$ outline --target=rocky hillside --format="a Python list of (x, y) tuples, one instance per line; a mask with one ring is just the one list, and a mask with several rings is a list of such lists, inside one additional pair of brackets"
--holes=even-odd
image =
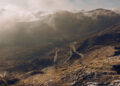
[[(9, 85), (14, 86), (87, 86), (91, 85), (98, 86), (119, 86), (120, 82), (120, 25), (119, 23), (117, 24), (112, 26), (97, 34), (95, 34), (92, 36), (83, 40), (73, 42), (63, 47), (54, 49), (54, 50), (43, 56), (51, 58), (52, 64), (53, 65), (43, 68), (42, 70), (38, 69), (33, 70), (25, 73), (17, 74), (15, 73), (10, 76), (14, 76), (11, 78), (7, 76), (3, 78), (6, 80), (7, 83), (9, 80)], [(35, 61), (38, 60), (40, 59), (36, 59)], [(15, 77), (16, 79), (13, 78)], [(10, 83), (13, 82), (15, 83)]]
[(120, 75), (120, 46), (120, 14), (117, 13), (110, 10), (100, 9), (90, 11), (86, 12), (74, 12), (62, 11), (47, 15), (43, 16), (39, 16), (39, 19), (35, 21), (23, 22), (17, 22), (9, 28), (14, 28), (16, 29), (12, 32), (6, 29), (3, 30), (0, 35), (0, 77), (1, 77), (0, 81), (0, 85), (7, 86), (7, 85), (12, 86), (83, 86), (88, 86), (91, 84), (97, 84), (99, 86), (115, 86), (114, 83), (119, 83)]
[[(0, 69), (10, 71), (25, 72), (36, 69), (41, 69), (50, 65), (53, 65), (53, 58), (54, 54), (49, 55), (48, 56), (49, 52), (54, 52), (56, 47), (59, 47), (67, 45), (68, 46), (64, 52), (69, 51), (69, 43), (79, 40), (84, 40), (87, 38), (97, 34), (100, 32), (105, 30), (120, 22), (120, 14), (117, 13), (113, 11), (104, 9), (97, 9), (92, 11), (84, 12), (75, 12), (65, 11), (61, 11), (46, 15), (42, 16), (39, 16), (37, 20), (33, 21), (28, 21), (16, 22), (12, 22), (12, 25), (7, 24), (8, 27), (9, 25), (9, 28), (5, 28), (6, 26), (4, 25), (3, 29), (0, 33), (0, 66), (1, 64)], [(63, 57), (62, 55), (65, 55), (63, 52), (60, 52), (61, 56), (59, 57), (61, 62), (63, 62), (62, 60), (66, 60), (69, 54), (65, 54), (67, 55)], [(83, 46), (81, 47), (85, 47), (78, 43), (78, 47)], [(13, 31), (10, 30), (13, 29)], [(82, 44), (85, 45), (85, 43)], [(39, 15), (38, 13), (37, 16)], [(61, 60), (62, 57), (63, 59)]]

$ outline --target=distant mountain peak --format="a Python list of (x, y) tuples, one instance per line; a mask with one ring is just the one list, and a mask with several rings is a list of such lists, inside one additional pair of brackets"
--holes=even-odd
[(114, 11), (107, 9), (99, 8), (97, 9), (86, 12), (89, 14), (93, 16), (103, 15), (110, 16), (117, 16), (119, 14)]

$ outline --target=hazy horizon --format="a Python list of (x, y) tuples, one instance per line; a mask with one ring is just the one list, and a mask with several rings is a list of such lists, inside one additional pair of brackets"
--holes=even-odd
[(89, 10), (98, 8), (113, 9), (119, 9), (120, 7), (120, 1), (118, 0), (34, 0), (36, 1), (32, 0), (23, 0), (25, 1), (17, 0), (0, 0), (1, 4), (0, 2), (0, 8), (3, 9), (7, 9), (15, 11), (38, 11), (38, 10), (42, 11), (46, 11), (61, 10), (80, 10), (84, 9), (85, 10)]

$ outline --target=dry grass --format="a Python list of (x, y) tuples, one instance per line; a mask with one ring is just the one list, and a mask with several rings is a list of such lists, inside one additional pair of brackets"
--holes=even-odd
[[(120, 58), (118, 57), (110, 57), (115, 54), (114, 53), (115, 51), (114, 46), (108, 46), (98, 49), (95, 50), (91, 52), (86, 54), (84, 59), (81, 59), (82, 63), (85, 66), (84, 70), (87, 71), (91, 71), (98, 72), (102, 74), (102, 73), (107, 72), (107, 75), (103, 75), (100, 77), (103, 77), (101, 81), (103, 80), (110, 81), (117, 79), (120, 79), (120, 75), (117, 74), (116, 71), (111, 70), (113, 64), (114, 65), (120, 63)], [(83, 67), (80, 63), (79, 61), (75, 61), (77, 62), (67, 67), (61, 67), (56, 69), (55, 67), (50, 67), (43, 70), (44, 72), (44, 74), (40, 74), (34, 75), (20, 81), (22, 82), (19, 83), (24, 83), (28, 84), (26, 83), (36, 84), (50, 82), (48, 81), (60, 82), (62, 77), (70, 74), (70, 75), (74, 74), (77, 70), (83, 69)], [(69, 86), (67, 82), (66, 83), (66, 84), (61, 86)], [(63, 81), (62, 83), (64, 83)], [(112, 74), (114, 75), (111, 75)]]

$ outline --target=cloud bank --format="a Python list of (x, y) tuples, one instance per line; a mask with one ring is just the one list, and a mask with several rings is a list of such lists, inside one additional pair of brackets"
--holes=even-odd
[(103, 8), (119, 8), (120, 6), (120, 1), (118, 0), (0, 0), (1, 4), (0, 2), (0, 8), (3, 8), (15, 10), (30, 10), (34, 11), (39, 10), (76, 10), (81, 9), (85, 9), (89, 10), (87, 9)]
[(0, 0), (1, 4), (0, 2), (0, 25), (2, 28), (0, 30), (2, 30), (6, 28), (10, 28), (10, 26), (16, 24), (16, 22), (28, 20), (30, 21), (31, 20), (36, 20), (35, 13), (35, 12), (42, 11), (48, 11), (65, 10), (78, 10), (87, 9), (102, 8), (100, 7), (107, 8), (119, 8), (120, 4), (120, 1), (118, 0)]
[(67, 0), (35, 0), (37, 1), (32, 0), (28, 0), (28, 5), (29, 7), (27, 8), (34, 9), (38, 10), (36, 9), (41, 10), (67, 10), (75, 8), (74, 7), (73, 3), (71, 2), (73, 1)]

